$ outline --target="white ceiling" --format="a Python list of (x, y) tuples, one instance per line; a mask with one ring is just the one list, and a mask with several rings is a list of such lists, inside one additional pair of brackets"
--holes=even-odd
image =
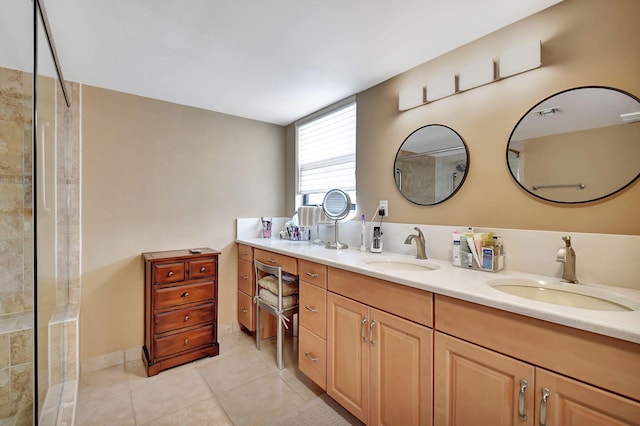
[[(373, 86), (391, 77), (561, 1), (555, 0), (277, 0), (41, 0), (45, 5), (65, 78), (72, 81), (282, 125), (288, 124), (323, 107)], [(15, 44), (14, 35), (1, 33), (21, 23), (16, 15), (6, 12), (11, 3), (31, 4), (30, 0), (2, 0), (0, 19), (0, 34)], [(10, 53), (2, 42), (5, 58), (0, 57), (0, 66), (11, 66)]]

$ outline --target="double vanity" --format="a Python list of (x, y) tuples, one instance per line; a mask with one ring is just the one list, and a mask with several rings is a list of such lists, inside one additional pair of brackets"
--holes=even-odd
[[(365, 424), (440, 425), (456, 424), (541, 425), (637, 424), (640, 420), (640, 291), (591, 285), (559, 283), (559, 279), (509, 271), (494, 274), (455, 267), (449, 261), (419, 260), (409, 255), (375, 254), (353, 250), (330, 250), (307, 242), (239, 237), (239, 304), (245, 280), (253, 279), (242, 268), (256, 256), (300, 277), (298, 360), (299, 369)], [(250, 331), (251, 303), (239, 307), (239, 321)]]

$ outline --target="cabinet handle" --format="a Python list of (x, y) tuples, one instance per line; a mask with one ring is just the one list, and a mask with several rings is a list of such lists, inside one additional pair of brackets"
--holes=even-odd
[(542, 388), (541, 393), (542, 391), (542, 395), (540, 407), (540, 426), (546, 426), (547, 408), (547, 401), (550, 395), (550, 391), (546, 388)]
[(375, 319), (374, 321), (373, 319), (370, 324), (369, 333), (369, 340), (371, 345), (374, 346), (375, 346), (375, 342), (373, 336), (373, 329), (376, 323)]
[(523, 422), (527, 422), (527, 416), (525, 413), (525, 392), (528, 386), (528, 384), (527, 380), (521, 378), (520, 382), (519, 399), (518, 403), (519, 413), (520, 420)]
[(305, 274), (310, 277), (314, 278), (318, 278), (320, 276), (316, 273), (306, 272)]
[(307, 304), (305, 304), (305, 309), (306, 309), (311, 312), (314, 313), (318, 313), (318, 309)]
[(268, 259), (268, 262), (271, 263), (276, 264), (277, 262), (277, 260), (273, 259)]
[(368, 321), (367, 316), (365, 316), (362, 321), (361, 327), (361, 331), (362, 341), (365, 343), (367, 343), (367, 338), (365, 334), (365, 329), (367, 321)]
[(200, 272), (205, 272), (206, 271), (206, 267), (201, 267), (200, 270)]
[(173, 271), (169, 271), (167, 275), (169, 276), (167, 277), (171, 277), (175, 274), (174, 273)]
[(189, 315), (185, 315), (184, 320), (184, 321), (188, 321), (190, 319)]
[(305, 357), (313, 362), (315, 362), (317, 363), (319, 359), (316, 357), (310, 354), (310, 352), (305, 352)]
[(240, 307), (240, 309), (243, 313), (247, 313), (248, 312), (247, 308), (243, 307)]
[(185, 339), (184, 341), (184, 345), (187, 345), (189, 343), (189, 339)]
[(242, 279), (247, 280), (248, 280), (248, 276), (243, 274), (241, 276)]
[(241, 250), (241, 254), (244, 256), (247, 256), (249, 254), (248, 251), (244, 250), (242, 252)]
[(189, 292), (185, 292), (181, 294), (181, 297), (185, 298), (189, 296)]

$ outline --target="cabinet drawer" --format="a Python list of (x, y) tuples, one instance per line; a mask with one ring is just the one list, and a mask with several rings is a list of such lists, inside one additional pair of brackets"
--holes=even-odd
[(255, 322), (254, 311), (253, 298), (241, 291), (238, 291), (238, 322), (243, 326), (250, 331), (255, 331)]
[(205, 345), (212, 343), (214, 341), (213, 330), (213, 326), (209, 325), (197, 329), (175, 334), (170, 336), (155, 339), (156, 349), (156, 357), (160, 358), (180, 352), (187, 351)]
[(294, 275), (298, 275), (297, 268), (297, 259), (292, 257), (258, 249), (254, 249), (254, 258), (263, 263), (273, 266), (279, 266), (283, 268), (283, 270)]
[(214, 298), (214, 285), (210, 282), (158, 289), (155, 292), (155, 308), (160, 309), (190, 303), (198, 302)]
[(247, 261), (251, 263), (253, 262), (253, 250), (250, 246), (242, 244), (238, 244), (238, 258)]
[(299, 259), (298, 264), (299, 276), (300, 280), (317, 286), (326, 289), (327, 287), (327, 266), (305, 260)]
[(213, 321), (214, 315), (214, 306), (211, 302), (210, 304), (202, 305), (191, 308), (183, 309), (165, 313), (157, 314), (154, 317), (156, 333), (161, 333)]
[(154, 282), (157, 284), (163, 284), (184, 281), (185, 277), (185, 267), (184, 262), (174, 262), (172, 263), (158, 263), (153, 265), (153, 269)]
[(215, 272), (215, 267), (216, 267), (214, 259), (201, 259), (197, 260), (189, 261), (189, 278), (194, 279), (209, 277), (213, 276)]
[(238, 290), (241, 291), (250, 296), (255, 296), (254, 271), (253, 263), (244, 260), (238, 259)]
[(302, 281), (299, 284), (299, 305), (300, 325), (311, 331), (326, 340), (326, 290), (322, 289)]
[(331, 267), (328, 270), (328, 290), (346, 297), (363, 303), (428, 327), (432, 327), (433, 321), (433, 294), (429, 292), (379, 279), (370, 277)]
[(298, 362), (300, 371), (308, 377), (324, 390), (326, 391), (326, 375), (327, 371), (326, 348), (326, 341), (312, 333), (303, 327), (299, 327), (299, 358)]

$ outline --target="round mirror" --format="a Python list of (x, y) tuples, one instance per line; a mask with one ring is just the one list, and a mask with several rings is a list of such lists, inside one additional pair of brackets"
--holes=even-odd
[(590, 86), (570, 89), (548, 97), (530, 109), (519, 121), (512, 132), (507, 147), (507, 163), (512, 176), (521, 187), (534, 196), (549, 201), (561, 203), (581, 203), (593, 201), (613, 195), (636, 181), (640, 175), (640, 100), (634, 96), (621, 90), (605, 87)]
[(432, 124), (420, 128), (411, 133), (404, 141), (397, 152), (394, 164), (394, 177), (397, 188), (406, 199), (416, 204), (425, 206), (438, 204), (450, 198), (461, 186), (467, 175), (469, 163), (468, 149), (464, 141), (456, 131), (444, 125)]
[(344, 249), (348, 248), (348, 245), (339, 242), (338, 221), (347, 217), (351, 209), (351, 201), (349, 195), (345, 192), (339, 189), (332, 189), (325, 194), (322, 205), (323, 212), (328, 218), (335, 221), (335, 241), (326, 243), (325, 247), (331, 249)]

